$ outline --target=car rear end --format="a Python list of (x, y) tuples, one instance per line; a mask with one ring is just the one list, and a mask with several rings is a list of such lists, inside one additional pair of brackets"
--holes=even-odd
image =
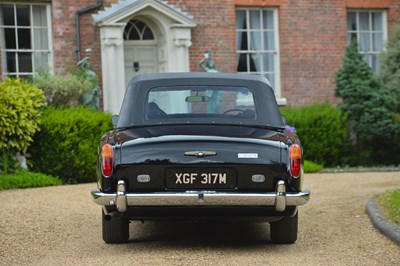
[(99, 151), (98, 190), (93, 190), (92, 195), (96, 203), (103, 206), (103, 239), (108, 243), (127, 241), (129, 220), (165, 219), (216, 219), (231, 217), (238, 219), (253, 219), (271, 222), (271, 240), (281, 243), (293, 243), (297, 238), (297, 207), (308, 202), (310, 191), (302, 191), (302, 151), (296, 135), (286, 134), (273, 91), (263, 78), (226, 74), (182, 74), (145, 75), (130, 83), (122, 106), (117, 128), (105, 136)]

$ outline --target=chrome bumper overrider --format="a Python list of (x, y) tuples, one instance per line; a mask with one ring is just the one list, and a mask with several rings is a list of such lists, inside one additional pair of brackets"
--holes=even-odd
[(286, 190), (284, 181), (279, 181), (276, 187), (276, 191), (267, 193), (240, 193), (228, 192), (202, 191), (168, 192), (142, 193), (126, 193), (126, 186), (124, 181), (119, 180), (116, 193), (105, 193), (94, 190), (90, 191), (96, 204), (107, 206), (115, 206), (119, 212), (125, 212), (128, 206), (206, 206), (274, 206), (276, 211), (281, 212), (285, 210), (286, 206), (298, 206), (306, 204), (310, 197), (310, 191), (307, 190), (296, 193), (286, 193)]

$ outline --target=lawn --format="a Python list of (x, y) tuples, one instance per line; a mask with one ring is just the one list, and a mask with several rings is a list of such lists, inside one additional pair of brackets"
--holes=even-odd
[(384, 194), (377, 196), (377, 200), (383, 212), (387, 217), (389, 220), (398, 225), (400, 225), (400, 189), (398, 190), (389, 191)]
[(36, 173), (28, 171), (21, 171), (16, 174), (12, 174), (0, 175), (0, 190), (25, 188), (38, 187), (61, 185), (62, 182), (58, 178), (46, 175), (40, 173)]

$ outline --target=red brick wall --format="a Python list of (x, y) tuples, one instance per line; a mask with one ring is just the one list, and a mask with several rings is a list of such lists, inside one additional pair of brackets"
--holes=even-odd
[[(75, 15), (78, 10), (94, 5), (99, 1), (96, 0), (66, 0), (62, 1), (52, 1), (52, 12), (54, 55), (55, 69), (57, 73), (63, 73), (68, 67), (75, 66), (77, 62), (76, 32)], [(92, 48), (91, 62), (96, 72), (101, 75), (100, 47), (100, 43), (98, 30), (94, 24), (90, 14), (98, 11), (92, 11), (91, 13), (81, 15), (80, 23), (81, 29), (81, 58), (85, 57), (85, 49)]]
[(235, 24), (235, 5), (234, 0), (169, 0), (168, 2), (176, 7), (180, 8), (194, 17), (197, 25), (192, 31), (192, 45), (190, 48), (190, 70), (196, 72), (203, 70), (198, 66), (198, 62), (203, 58), (206, 50), (211, 49), (213, 53), (213, 60), (215, 61), (217, 68), (220, 72), (232, 72), (236, 71)]
[(328, 101), (335, 102), (338, 100), (334, 97), (335, 79), (335, 73), (341, 67), (346, 45), (346, 9), (344, 0), (337, 0), (327, 1), (321, 0), (319, 1), (286, 1), (279, 7), (279, 25), (281, 61), (281, 88), (282, 96), (287, 98), (289, 105), (296, 106)]

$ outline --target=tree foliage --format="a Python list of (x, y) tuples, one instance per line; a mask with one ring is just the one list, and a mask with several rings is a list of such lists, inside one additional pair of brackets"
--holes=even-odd
[(383, 82), (386, 88), (396, 96), (397, 106), (397, 112), (400, 112), (400, 23), (394, 29), (387, 45), (387, 49), (383, 54), (381, 59), (382, 59), (381, 69), (380, 74)]
[(379, 137), (391, 137), (397, 132), (397, 126), (394, 121), (396, 106), (396, 101), (392, 94), (384, 88), (382, 81), (378, 77), (374, 75), (371, 69), (363, 59), (363, 57), (358, 51), (357, 43), (354, 39), (346, 50), (343, 67), (336, 73), (336, 87), (335, 94), (343, 100), (339, 106), (344, 112), (348, 113), (348, 117), (354, 131), (358, 136)]

